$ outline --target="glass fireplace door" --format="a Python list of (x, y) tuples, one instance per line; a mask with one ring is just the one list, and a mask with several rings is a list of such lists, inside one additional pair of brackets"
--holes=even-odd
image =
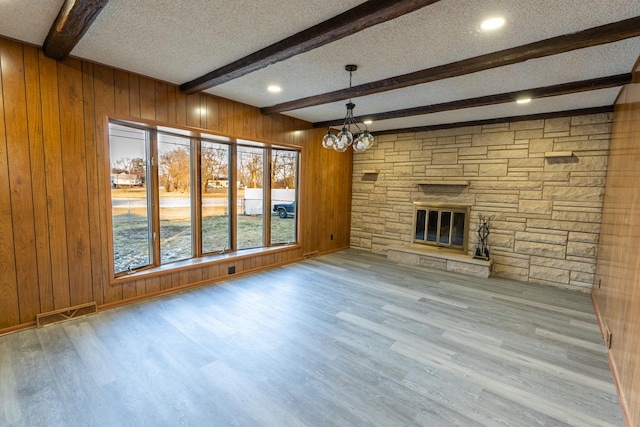
[(415, 225), (414, 236), (414, 243), (419, 243), (431, 245), (449, 247), (462, 250), (466, 250), (465, 245), (466, 240), (468, 211), (468, 207), (424, 207), (416, 205), (414, 221)]

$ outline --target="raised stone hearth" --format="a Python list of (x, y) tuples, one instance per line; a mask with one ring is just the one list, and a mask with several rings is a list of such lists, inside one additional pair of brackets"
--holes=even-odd
[(415, 265), (433, 268), (451, 272), (486, 278), (490, 277), (493, 263), (493, 260), (485, 260), (475, 259), (468, 255), (412, 243), (411, 245), (405, 245), (389, 246), (387, 252), (387, 258), (392, 261), (404, 264)]

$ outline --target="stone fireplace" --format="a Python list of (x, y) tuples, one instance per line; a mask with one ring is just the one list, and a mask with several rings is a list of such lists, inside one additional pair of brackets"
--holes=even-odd
[(411, 244), (389, 246), (387, 250), (387, 258), (400, 263), (417, 265), (481, 277), (490, 277), (493, 261), (487, 260), (474, 259), (468, 252), (470, 236), (469, 229), (471, 206), (465, 205), (445, 204), (422, 202), (414, 202), (413, 219), (413, 234)]
[[(488, 242), (493, 274), (517, 280), (540, 283), (589, 292), (594, 284), (596, 254), (599, 235), (611, 125), (611, 114), (593, 114), (540, 120), (531, 120), (396, 134), (380, 135), (373, 149), (355, 155), (352, 181), (351, 246), (420, 265), (451, 269), (458, 265), (457, 258), (481, 262), (472, 258), (478, 238), (479, 214), (492, 218)], [(465, 249), (456, 248), (459, 238), (454, 235), (447, 236), (447, 226), (442, 224), (442, 213), (430, 213), (428, 207), (438, 204), (471, 206)], [(397, 247), (404, 247), (405, 252), (398, 252)], [(444, 214), (446, 224), (449, 217)]]

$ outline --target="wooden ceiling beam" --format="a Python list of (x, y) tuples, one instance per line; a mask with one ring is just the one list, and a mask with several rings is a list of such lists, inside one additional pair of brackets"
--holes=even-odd
[(188, 94), (204, 90), (240, 77), (286, 59), (335, 41), (380, 23), (385, 22), (435, 3), (440, 0), (370, 0), (345, 12), (253, 53), (186, 83), (180, 85), (180, 90)]
[(614, 105), (608, 105), (606, 106), (596, 107), (535, 114), (489, 119), (433, 125), (418, 127), (392, 129), (381, 131), (371, 132), (376, 136), (391, 134), (399, 134), (420, 132), (476, 126), (505, 123), (509, 123), (532, 120), (542, 120), (563, 117), (594, 114), (609, 113), (614, 111)]
[(47, 36), (44, 42), (43, 47), (44, 54), (48, 57), (58, 60), (64, 60), (84, 35), (91, 25), (97, 16), (106, 5), (109, 0), (66, 0), (62, 7)]
[(604, 25), (569, 34), (563, 35), (520, 46), (414, 72), (322, 94), (286, 102), (272, 106), (261, 108), (262, 114), (274, 114), (378, 93), (460, 76), (486, 70), (518, 63), (533, 59), (554, 55), (584, 48), (591, 47), (623, 40), (628, 38), (640, 36), (640, 16)]
[[(396, 110), (356, 117), (356, 120), (361, 121), (366, 118), (375, 121), (385, 120), (454, 110), (514, 102), (518, 99), (526, 97), (533, 99), (571, 94), (587, 91), (616, 87), (631, 83), (632, 79), (632, 73), (622, 74), (580, 81), (505, 93), (453, 101), (405, 109)], [(313, 123), (314, 128), (318, 128), (342, 125), (344, 118), (327, 121)]]

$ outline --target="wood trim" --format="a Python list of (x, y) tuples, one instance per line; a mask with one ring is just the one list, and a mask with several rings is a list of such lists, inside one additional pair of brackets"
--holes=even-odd
[[(546, 97), (557, 96), (621, 86), (630, 83), (632, 79), (632, 73), (622, 74), (586, 80), (524, 90), (491, 95), (417, 107), (397, 110), (363, 116), (355, 118), (360, 122), (365, 118), (376, 121), (448, 111), (513, 102), (522, 97), (528, 97), (533, 99)], [(313, 123), (314, 128), (322, 128), (340, 125), (344, 122), (344, 118)]]
[[(621, 409), (626, 426), (633, 426), (630, 412), (620, 380), (620, 377), (612, 350), (607, 350), (607, 358), (616, 388)], [(605, 340), (606, 329), (603, 318), (596, 300), (597, 298), (595, 294), (591, 292), (591, 298), (602, 339)]]
[(618, 394), (619, 402), (625, 423), (629, 427), (633, 427), (631, 416), (623, 388), (620, 379), (615, 359), (611, 350), (607, 352), (607, 357), (610, 367), (616, 388)]
[(604, 113), (610, 113), (614, 111), (614, 106), (604, 106), (600, 107), (596, 107), (563, 111), (535, 114), (519, 116), (513, 116), (500, 118), (451, 123), (419, 127), (386, 130), (372, 133), (376, 136), (403, 133), (419, 132), (475, 126), (504, 123), (510, 123), (522, 121), (547, 119), (579, 115), (597, 114)]
[(19, 324), (15, 326), (4, 328), (0, 328), (0, 338), (4, 335), (6, 335), (18, 332), (24, 330), (36, 327), (37, 323), (34, 319), (34, 321)]
[(602, 337), (604, 341), (605, 334), (606, 329), (604, 325), (604, 320), (600, 312), (596, 299), (596, 297), (593, 291), (590, 294), (595, 313), (599, 328), (601, 336)]
[(192, 200), (200, 201), (195, 209), (191, 209), (192, 213), (191, 219), (192, 223), (191, 229), (192, 235), (192, 253), (198, 257), (202, 256), (202, 234), (195, 231), (198, 230), (202, 231), (202, 183), (201, 144), (196, 142), (196, 138), (190, 137), (191, 156), (191, 190)]
[[(229, 235), (230, 251), (235, 253), (238, 249), (237, 244), (237, 226), (238, 222), (237, 215), (237, 190), (229, 190), (229, 197), (230, 202), (229, 211), (229, 228), (230, 226)], [(235, 183), (237, 179), (237, 161), (238, 157), (237, 152), (237, 144), (233, 144), (229, 146), (229, 155), (230, 155), (228, 171), (228, 183)], [(234, 215), (231, 214), (233, 211)]]
[(596, 46), (622, 40), (633, 37), (640, 36), (640, 16), (600, 26), (523, 45), (418, 71), (343, 89), (290, 101), (261, 109), (262, 114), (274, 114), (373, 94), (464, 75), (495, 68), (523, 62), (532, 59), (549, 56), (584, 48)]
[(44, 42), (43, 46), (44, 54), (48, 57), (58, 60), (63, 60), (67, 57), (89, 28), (97, 16), (106, 5), (109, 0), (66, 0), (59, 12)]
[(180, 90), (188, 94), (208, 89), (284, 60), (343, 38), (380, 23), (385, 22), (435, 3), (440, 0), (370, 0), (349, 10), (255, 52), (186, 83), (180, 85)]

